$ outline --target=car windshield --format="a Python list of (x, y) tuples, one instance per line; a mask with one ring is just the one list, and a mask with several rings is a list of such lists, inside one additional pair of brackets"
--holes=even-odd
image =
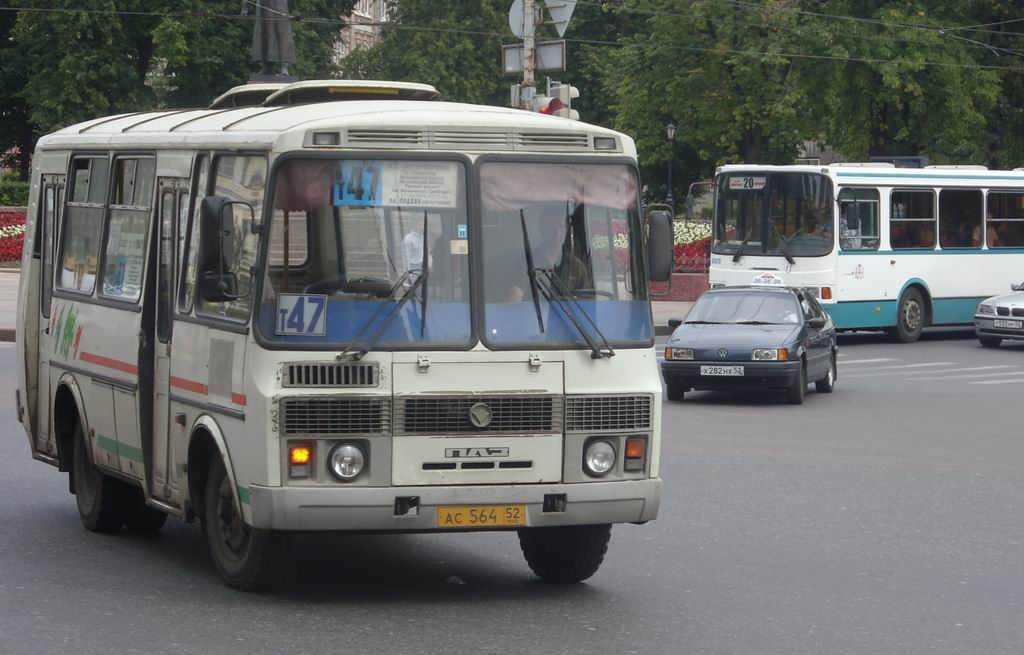
[(702, 295), (691, 309), (684, 322), (688, 324), (799, 324), (801, 320), (801, 309), (795, 297), (790, 293), (766, 291), (716, 291)]
[(465, 169), (461, 162), (399, 159), (350, 159), (296, 158), (283, 163), (277, 172), (261, 306), (258, 317), (261, 334), (269, 340), (302, 345), (389, 347), (416, 344), (468, 345), (471, 335)]
[(627, 164), (588, 164), (487, 161), (481, 167), (481, 225), (483, 252), (484, 339), (491, 346), (539, 344), (594, 348), (594, 344), (645, 342), (653, 337), (641, 256), (638, 189), (635, 173)]
[(811, 173), (759, 172), (721, 173), (716, 179), (716, 207), (712, 252), (723, 254), (784, 256), (788, 257), (825, 255), (832, 251), (835, 239), (832, 183), (825, 175)]

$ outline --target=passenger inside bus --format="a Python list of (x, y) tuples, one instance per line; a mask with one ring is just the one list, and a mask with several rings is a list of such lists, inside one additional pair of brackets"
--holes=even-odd
[[(573, 218), (583, 209), (579, 206), (572, 215), (566, 216), (564, 207), (558, 205), (550, 204), (544, 206), (539, 215), (536, 233), (540, 234), (540, 243), (531, 243), (534, 269), (551, 271), (557, 290), (567, 295), (573, 295), (572, 291), (594, 288), (589, 269), (583, 262), (575, 246), (575, 240), (569, 238), (568, 229), (572, 224)], [(509, 287), (507, 302), (521, 302), (527, 295), (520, 281)], [(517, 255), (512, 261), (524, 259)]]

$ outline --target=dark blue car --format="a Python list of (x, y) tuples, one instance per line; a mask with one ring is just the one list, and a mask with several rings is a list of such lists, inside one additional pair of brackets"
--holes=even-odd
[(800, 288), (754, 286), (717, 288), (704, 293), (695, 303), (683, 321), (670, 321), (675, 329), (666, 346), (664, 360), (661, 365), (669, 400), (681, 401), (688, 390), (714, 390), (754, 387), (786, 390), (788, 403), (801, 405), (808, 383), (814, 382), (819, 393), (832, 393), (837, 377), (837, 359), (836, 330), (831, 320), (816, 299), (808, 292)]

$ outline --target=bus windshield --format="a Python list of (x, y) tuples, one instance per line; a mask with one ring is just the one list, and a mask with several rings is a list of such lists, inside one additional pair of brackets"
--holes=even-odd
[(641, 256), (637, 175), (625, 164), (487, 161), (480, 166), (481, 224), (483, 253), (484, 341), (493, 346), (541, 345), (572, 347), (644, 342), (653, 337)]
[(832, 251), (835, 239), (832, 183), (826, 176), (814, 173), (756, 171), (719, 174), (716, 180), (716, 210), (715, 214), (713, 252), (741, 256), (745, 254), (793, 257), (826, 255)]
[(265, 339), (296, 345), (321, 345), (356, 351), (421, 344), (467, 346), (471, 336), (465, 167), (461, 162), (446, 160), (293, 158), (282, 164), (277, 172), (259, 322), (260, 330)]

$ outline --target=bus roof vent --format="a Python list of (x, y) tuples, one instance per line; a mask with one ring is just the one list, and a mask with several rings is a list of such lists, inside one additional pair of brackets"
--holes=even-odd
[(928, 165), (923, 168), (930, 169), (939, 169), (982, 170), (988, 170), (988, 167), (983, 165)]
[(209, 109), (224, 109), (236, 107), (244, 107), (257, 106), (263, 103), (269, 96), (287, 85), (283, 83), (251, 83), (233, 87), (218, 97), (209, 105)]
[(554, 150), (563, 151), (570, 150), (581, 151), (590, 150), (590, 141), (588, 133), (578, 132), (524, 132), (517, 134), (516, 147), (521, 150)]
[(286, 85), (267, 97), (263, 104), (267, 106), (283, 106), (312, 103), (357, 100), (437, 100), (441, 94), (431, 85), (417, 83), (363, 80), (311, 80)]
[(421, 130), (409, 129), (349, 128), (346, 132), (346, 144), (355, 147), (381, 147), (422, 148), (426, 147), (426, 136)]
[(833, 167), (862, 167), (885, 168), (896, 168), (895, 164), (882, 162), (838, 162), (829, 165)]
[(435, 130), (430, 133), (430, 147), (438, 149), (472, 149), (476, 148), (490, 150), (511, 149), (510, 135), (505, 131), (457, 130), (448, 130)]
[(377, 387), (379, 380), (377, 363), (349, 363), (314, 362), (310, 363), (289, 363), (283, 366), (282, 386), (289, 388), (350, 388), (354, 387), (365, 388)]

